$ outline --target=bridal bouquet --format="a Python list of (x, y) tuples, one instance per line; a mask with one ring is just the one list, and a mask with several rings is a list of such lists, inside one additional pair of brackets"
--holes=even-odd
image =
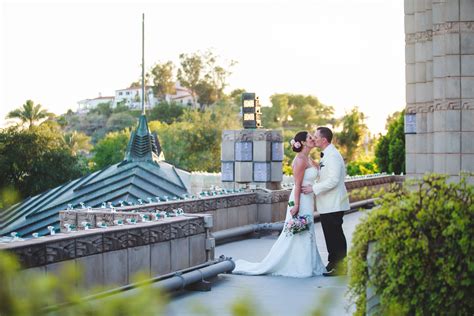
[(287, 236), (292, 236), (292, 235), (300, 233), (304, 231), (309, 230), (310, 219), (310, 215), (305, 215), (301, 216), (296, 216), (292, 218), (285, 224), (284, 231), (285, 232)]

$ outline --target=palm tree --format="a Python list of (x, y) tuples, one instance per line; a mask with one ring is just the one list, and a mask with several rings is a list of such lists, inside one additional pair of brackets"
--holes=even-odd
[(66, 144), (71, 150), (73, 154), (74, 155), (76, 155), (80, 152), (88, 153), (92, 147), (92, 146), (90, 142), (90, 137), (83, 133), (77, 132), (78, 131), (74, 131), (70, 133), (66, 133), (64, 136), (64, 140)]
[(16, 109), (8, 113), (6, 117), (8, 119), (19, 119), (22, 124), (28, 123), (28, 129), (35, 125), (35, 122), (39, 121), (45, 118), (49, 118), (55, 115), (42, 108), (41, 104), (34, 105), (34, 102), (31, 100), (27, 100), (25, 104), (23, 104), (21, 108)]

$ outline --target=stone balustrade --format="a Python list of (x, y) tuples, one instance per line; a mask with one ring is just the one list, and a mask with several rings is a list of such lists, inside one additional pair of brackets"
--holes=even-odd
[(125, 285), (132, 281), (132, 276), (140, 271), (150, 276), (157, 276), (162, 275), (201, 264), (213, 259), (213, 244), (209, 237), (209, 230), (212, 225), (212, 218), (206, 215), (192, 214), (160, 219), (159, 221), (143, 222), (133, 225), (125, 225), (76, 231), (20, 241), (0, 244), (0, 251), (7, 251), (16, 255), (25, 270), (57, 274), (62, 266), (69, 264), (76, 269), (83, 267), (82, 286), (89, 288), (96, 285)]
[[(85, 230), (83, 223), (87, 223), (88, 227), (97, 227), (104, 224), (108, 227), (117, 225), (117, 220), (126, 225), (131, 220), (137, 223), (145, 221), (153, 221), (165, 213), (173, 215), (175, 210), (181, 210), (188, 214), (204, 214), (212, 215), (214, 220), (213, 232), (251, 224), (274, 222), (284, 220), (291, 188), (286, 188), (279, 190), (257, 190), (253, 192), (245, 192), (233, 194), (208, 196), (197, 199), (162, 202), (120, 207), (113, 211), (107, 208), (93, 209), (89, 211), (85, 209), (68, 210), (60, 212), (60, 229), (63, 233), (68, 230), (65, 225), (71, 225), (80, 230)], [(403, 181), (403, 176), (387, 175), (370, 177), (354, 178), (346, 180), (346, 186), (350, 195), (351, 203), (364, 198), (350, 193), (363, 188), (368, 188), (372, 191), (376, 191), (393, 183), (399, 183)], [(142, 218), (146, 215), (146, 219)]]

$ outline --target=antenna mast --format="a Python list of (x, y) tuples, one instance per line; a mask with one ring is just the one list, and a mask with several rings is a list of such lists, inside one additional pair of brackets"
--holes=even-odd
[(144, 31), (144, 27), (145, 29), (144, 22), (144, 12), (142, 15), (142, 96), (141, 100), (142, 104), (142, 115), (145, 115), (145, 75), (144, 68), (145, 68), (144, 61), (145, 63), (144, 56), (144, 40), (145, 42), (144, 36), (145, 38)]

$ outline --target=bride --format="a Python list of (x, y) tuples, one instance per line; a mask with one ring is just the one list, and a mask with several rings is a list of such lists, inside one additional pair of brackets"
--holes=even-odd
[(256, 263), (248, 262), (244, 260), (236, 260), (236, 266), (233, 273), (237, 274), (254, 275), (268, 274), (282, 276), (301, 278), (322, 275), (326, 270), (319, 253), (316, 243), (313, 218), (314, 202), (314, 198), (312, 194), (302, 194), (301, 187), (306, 184), (313, 184), (317, 177), (319, 165), (309, 157), (309, 153), (316, 146), (311, 134), (305, 131), (302, 131), (297, 133), (291, 141), (292, 150), (297, 153), (292, 165), (295, 184), (290, 194), (289, 201), (294, 201), (294, 206), (288, 206), (286, 214), (285, 225), (295, 216), (309, 215), (310, 221), (309, 230), (304, 231), (297, 234), (288, 235), (283, 231), (265, 258), (260, 262)]

